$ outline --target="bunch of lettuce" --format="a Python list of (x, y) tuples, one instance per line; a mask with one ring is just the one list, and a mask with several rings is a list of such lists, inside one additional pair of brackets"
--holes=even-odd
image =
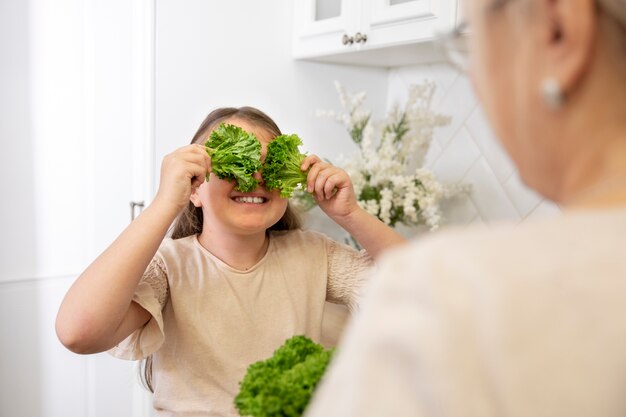
[(306, 155), (299, 152), (299, 146), (302, 145), (302, 141), (296, 134), (291, 135), (282, 135), (275, 138), (268, 146), (267, 154), (262, 173), (266, 188), (271, 191), (277, 189), (281, 191), (280, 196), (288, 199), (300, 184), (305, 186), (307, 178), (307, 172), (299, 169)]
[(246, 374), (240, 385), (240, 391), (235, 400), (235, 404), (241, 416), (266, 417), (296, 417), (302, 415), (318, 382), (324, 373), (331, 358), (334, 350), (328, 350), (304, 336), (295, 336), (286, 341), (269, 359), (257, 362), (249, 366)]
[(259, 181), (254, 178), (253, 174), (261, 170), (262, 165), (260, 159), (262, 145), (255, 136), (236, 126), (223, 123), (211, 133), (209, 140), (205, 144), (207, 152), (211, 158), (211, 170), (219, 179), (233, 180), (237, 182), (235, 189), (242, 192), (252, 192), (258, 185)]

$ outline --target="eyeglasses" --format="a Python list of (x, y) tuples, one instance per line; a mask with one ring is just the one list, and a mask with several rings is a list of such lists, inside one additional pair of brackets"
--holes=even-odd
[[(452, 66), (463, 72), (468, 72), (470, 65), (470, 52), (468, 38), (470, 35), (470, 26), (468, 21), (463, 21), (450, 31), (437, 34), (435, 39), (447, 60)], [(485, 12), (491, 13), (497, 11), (511, 0), (495, 0), (485, 7)]]
[(439, 33), (437, 34), (435, 39), (440, 49), (450, 65), (462, 72), (467, 72), (469, 69), (469, 60), (468, 23), (464, 21), (453, 29), (447, 32)]

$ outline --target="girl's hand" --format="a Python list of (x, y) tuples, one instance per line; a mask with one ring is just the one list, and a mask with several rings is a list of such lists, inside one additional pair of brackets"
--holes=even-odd
[(160, 186), (154, 201), (166, 204), (171, 205), (178, 211), (182, 210), (189, 202), (192, 190), (198, 187), (204, 183), (205, 177), (210, 170), (211, 166), (211, 160), (205, 150), (204, 146), (196, 144), (191, 144), (178, 149), (164, 157), (161, 168)]
[(301, 170), (305, 171), (310, 168), (307, 178), (307, 192), (311, 193), (322, 210), (330, 217), (336, 221), (349, 216), (359, 209), (352, 183), (347, 173), (342, 169), (323, 161), (315, 155), (309, 155), (304, 160), (301, 166)]

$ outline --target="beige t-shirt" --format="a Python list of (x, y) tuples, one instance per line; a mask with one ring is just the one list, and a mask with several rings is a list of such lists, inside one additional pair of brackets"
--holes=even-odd
[(626, 209), (571, 213), (531, 223), (446, 232), (424, 239), (390, 254), (378, 264), (379, 272), (372, 277), (359, 311), (344, 333), (341, 346), (306, 413), (306, 417), (420, 417), (474, 416), (479, 417), (610, 417), (626, 415)]
[(318, 342), (321, 336), (322, 314), (326, 300), (347, 305), (351, 310), (357, 306), (359, 293), (371, 260), (366, 254), (337, 243), (318, 233), (309, 231), (271, 232), (267, 253), (256, 265), (245, 271), (236, 270), (223, 262), (200, 245), (196, 235), (176, 240), (165, 239), (136, 290), (134, 300), (151, 313), (152, 319), (111, 351), (114, 356), (125, 359), (139, 359), (153, 354), (153, 381), (155, 416), (237, 416), (233, 401), (248, 365), (268, 357), (291, 336), (303, 334)]

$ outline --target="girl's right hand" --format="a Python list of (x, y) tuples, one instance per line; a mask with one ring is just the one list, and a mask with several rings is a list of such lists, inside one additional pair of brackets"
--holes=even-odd
[(155, 202), (159, 201), (161, 203), (173, 206), (178, 212), (185, 208), (189, 202), (192, 190), (198, 187), (204, 183), (206, 175), (210, 172), (211, 166), (211, 160), (206, 151), (204, 146), (197, 144), (191, 144), (178, 149), (164, 157), (161, 168), (160, 181), (159, 189), (155, 198)]

